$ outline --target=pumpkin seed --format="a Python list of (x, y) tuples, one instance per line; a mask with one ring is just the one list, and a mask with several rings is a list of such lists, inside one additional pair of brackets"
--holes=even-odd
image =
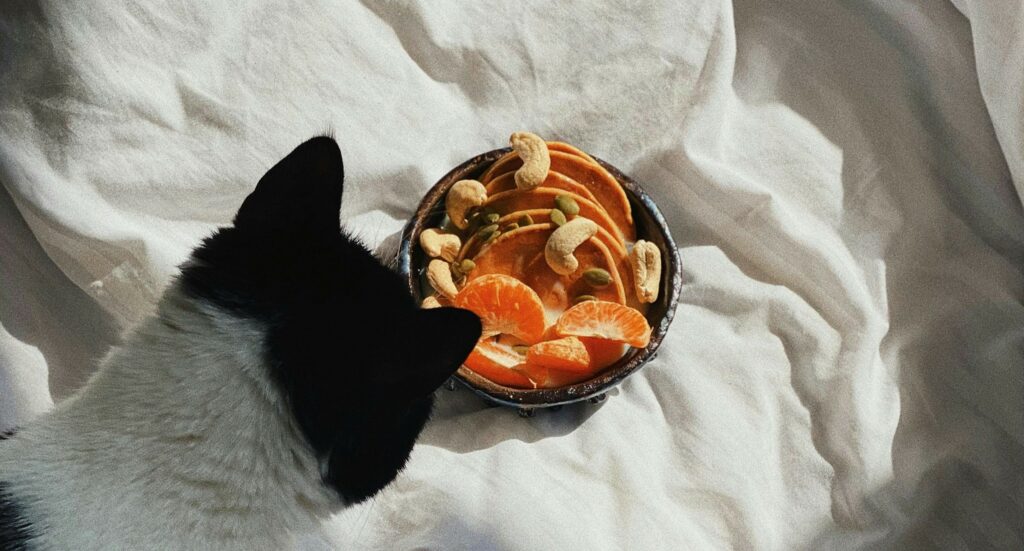
[(552, 209), (549, 215), (551, 220), (556, 226), (560, 226), (564, 225), (567, 221), (565, 214), (561, 210), (557, 209)]
[(472, 272), (476, 267), (475, 261), (468, 259), (463, 259), (460, 264), (460, 270), (465, 274)]
[(578, 214), (580, 209), (576, 201), (570, 196), (565, 194), (556, 196), (555, 201), (556, 208), (561, 211), (567, 216), (574, 216)]
[(578, 295), (573, 301), (573, 305), (578, 304), (582, 302), (591, 301), (595, 301), (598, 299), (592, 295)]
[(519, 218), (517, 222), (520, 227), (525, 226), (532, 225), (534, 222), (531, 216), (527, 214), (525, 214)]
[(483, 243), (489, 242), (498, 233), (497, 230), (482, 230), (477, 234), (480, 242)]
[(591, 268), (585, 271), (584, 271), (582, 275), (586, 282), (593, 287), (598, 287), (598, 288), (607, 286), (611, 281), (611, 276), (608, 271), (600, 268)]

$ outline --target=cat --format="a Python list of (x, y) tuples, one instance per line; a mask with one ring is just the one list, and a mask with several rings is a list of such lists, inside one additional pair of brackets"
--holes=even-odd
[(156, 313), (136, 326), (107, 356), (83, 389), (0, 443), (0, 549), (34, 550), (153, 549), (282, 549), (291, 546), (294, 532), (310, 530), (332, 513), (373, 496), (393, 480), (404, 466), (432, 408), (434, 391), (455, 372), (481, 336), (481, 321), (469, 311), (453, 308), (419, 309), (398, 275), (377, 261), (365, 247), (342, 231), (339, 222), (344, 173), (341, 151), (332, 137), (316, 137), (302, 144), (267, 172), (241, 206), (231, 226), (219, 229), (196, 248), (158, 301)]

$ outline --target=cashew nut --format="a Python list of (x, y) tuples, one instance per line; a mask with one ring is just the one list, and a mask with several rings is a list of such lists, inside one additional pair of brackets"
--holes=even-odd
[(518, 189), (527, 190), (536, 188), (546, 179), (550, 168), (550, 157), (546, 142), (537, 135), (527, 132), (517, 132), (510, 135), (510, 145), (522, 160), (524, 165), (515, 172), (514, 178)]
[(461, 240), (457, 235), (451, 234), (445, 234), (433, 228), (429, 228), (420, 233), (420, 244), (425, 253), (431, 258), (435, 258), (439, 257), (450, 262), (455, 260), (461, 248)]
[(637, 298), (643, 303), (653, 303), (657, 298), (659, 293), (661, 272), (661, 258), (660, 249), (651, 242), (640, 240), (635, 243), (630, 253), (630, 261), (633, 272), (633, 280)]
[(460, 180), (453, 185), (448, 192), (446, 199), (446, 211), (451, 222), (459, 229), (464, 229), (468, 227), (467, 213), (470, 208), (482, 205), (487, 200), (487, 193), (484, 185), (475, 180)]
[(449, 264), (443, 260), (437, 259), (433, 259), (429, 264), (427, 268), (427, 279), (434, 289), (446, 298), (451, 299), (459, 292), (453, 280)]
[(421, 304), (421, 308), (426, 309), (430, 309), (435, 308), (442, 307), (441, 302), (434, 296), (432, 295), (427, 297), (423, 300)]
[(573, 255), (576, 248), (596, 234), (598, 230), (597, 224), (590, 220), (582, 217), (577, 217), (556, 229), (548, 239), (545, 248), (545, 260), (551, 269), (561, 275), (567, 275), (576, 271), (579, 265), (578, 261)]

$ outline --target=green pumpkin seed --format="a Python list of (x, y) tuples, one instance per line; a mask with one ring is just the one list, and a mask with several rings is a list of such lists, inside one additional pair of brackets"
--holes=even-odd
[(559, 227), (565, 224), (567, 221), (565, 214), (560, 210), (556, 209), (552, 209), (549, 215), (552, 223)]
[(570, 196), (565, 194), (556, 196), (555, 201), (556, 208), (561, 211), (567, 216), (576, 216), (579, 212), (579, 207), (576, 201)]
[(519, 228), (519, 224), (515, 223), (509, 223), (502, 227), (501, 230), (503, 232), (507, 232), (512, 231)]
[(465, 274), (472, 272), (476, 267), (475, 261), (469, 259), (465, 259), (461, 261), (459, 266), (461, 271)]
[(500, 219), (500, 215), (496, 213), (491, 212), (483, 216), (483, 220), (488, 224), (494, 224)]
[(573, 305), (578, 304), (582, 302), (591, 301), (595, 301), (598, 299), (592, 295), (578, 295), (573, 301)]
[(478, 234), (479, 239), (484, 243), (486, 243), (492, 240), (500, 234), (497, 224), (492, 224), (482, 229)]
[(600, 268), (591, 268), (583, 272), (582, 277), (587, 283), (593, 287), (598, 287), (598, 288), (607, 286), (611, 281), (611, 276), (608, 271)]
[(517, 222), (520, 227), (525, 226), (532, 225), (534, 222), (531, 216), (527, 214), (522, 215)]

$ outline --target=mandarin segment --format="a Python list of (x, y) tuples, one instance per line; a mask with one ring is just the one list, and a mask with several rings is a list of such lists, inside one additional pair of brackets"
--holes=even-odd
[[(505, 334), (512, 335), (529, 344), (539, 341), (546, 327), (543, 304), (537, 293), (526, 284), (513, 277), (498, 273), (486, 273), (469, 281), (463, 289), (454, 297), (453, 304), (457, 307), (471, 310), (481, 318), (485, 334)], [(476, 261), (477, 269), (473, 272), (479, 272), (480, 263)]]
[(497, 384), (517, 388), (532, 388), (536, 386), (517, 366), (522, 362), (523, 357), (514, 351), (509, 345), (500, 343), (493, 338), (486, 338), (479, 342), (464, 362), (466, 367)]
[[(544, 307), (548, 323), (553, 324), (560, 313), (570, 306), (573, 299), (580, 295), (593, 295), (600, 300), (625, 304), (627, 295), (617, 268), (618, 263), (603, 243), (595, 237), (579, 246), (574, 253), (580, 266), (574, 273), (562, 276), (552, 271), (547, 265), (544, 254), (547, 241), (554, 229), (553, 224), (535, 224), (508, 232), (483, 247), (474, 258), (477, 268), (470, 276), (470, 282), (484, 274), (503, 274), (518, 279), (536, 291)], [(612, 284), (599, 289), (594, 289), (582, 279), (582, 272), (593, 267), (603, 268), (612, 275)]]
[(587, 348), (579, 338), (570, 336), (553, 340), (543, 341), (532, 346), (528, 349), (526, 357), (527, 363), (551, 369), (557, 369), (578, 372), (584, 372), (589, 371), (591, 360)]
[(650, 340), (651, 328), (644, 316), (634, 309), (617, 303), (601, 301), (586, 301), (573, 306), (561, 314), (556, 325), (556, 332), (562, 336), (596, 337), (625, 343), (638, 348), (646, 347)]
[(628, 350), (628, 345), (621, 342), (614, 341), (595, 337), (578, 337), (587, 350), (590, 360), (590, 370), (595, 373), (606, 368), (623, 357)]
[[(578, 370), (560, 369), (538, 363), (530, 358), (515, 367), (518, 371), (525, 374), (538, 388), (555, 388), (589, 380), (624, 356), (629, 346), (623, 343), (604, 339), (589, 337), (578, 337), (579, 341), (585, 346), (590, 360), (587, 368)], [(551, 342), (558, 337), (551, 327), (545, 337), (545, 341)], [(534, 347), (547, 344), (543, 341)]]
[(574, 371), (554, 369), (527, 362), (518, 365), (516, 369), (523, 373), (539, 388), (556, 388), (585, 381), (592, 378), (594, 374), (589, 371)]

